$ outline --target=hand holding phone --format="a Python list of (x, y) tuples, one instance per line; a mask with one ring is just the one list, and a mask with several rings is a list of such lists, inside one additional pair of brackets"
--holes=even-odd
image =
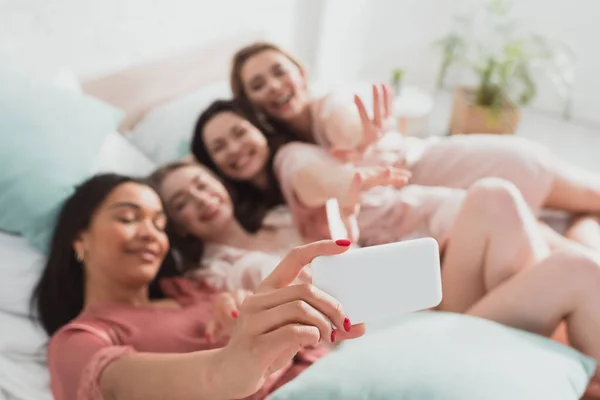
[(431, 237), (351, 250), (343, 254), (332, 256), (323, 256), (315, 258), (311, 263), (313, 284), (339, 300), (352, 323), (374, 323), (388, 318), (434, 307), (440, 304), (442, 297), (441, 272), (438, 242), (432, 238)]

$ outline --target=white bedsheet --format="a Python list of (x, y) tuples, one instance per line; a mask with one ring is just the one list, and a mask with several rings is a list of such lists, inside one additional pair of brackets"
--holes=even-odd
[(41, 328), (35, 324), (27, 317), (0, 311), (0, 400), (53, 400), (49, 388), (49, 374), (46, 366), (45, 351), (47, 337)]
[(28, 315), (30, 311), (29, 306), (29, 302), (33, 288), (38, 280), (45, 261), (45, 256), (35, 249), (22, 237), (9, 235), (0, 231), (0, 311), (13, 313), (21, 315)]

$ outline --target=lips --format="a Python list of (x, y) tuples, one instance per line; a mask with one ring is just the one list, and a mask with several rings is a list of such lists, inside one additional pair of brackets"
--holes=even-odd
[(140, 257), (143, 261), (148, 262), (153, 262), (159, 259), (160, 254), (159, 250), (151, 246), (147, 246), (142, 248), (136, 249), (131, 249), (126, 252), (128, 253)]
[(207, 222), (215, 218), (219, 214), (220, 210), (221, 201), (217, 197), (213, 197), (203, 205), (202, 211), (199, 217), (200, 221)]
[(237, 169), (241, 169), (247, 165), (250, 161), (251, 160), (249, 155), (241, 155), (235, 164), (235, 168)]
[(271, 104), (274, 109), (279, 110), (285, 108), (289, 106), (292, 99), (294, 98), (295, 94), (292, 90), (291, 92), (285, 95), (283, 95), (279, 96), (272, 101)]
[(281, 106), (286, 104), (292, 99), (293, 95), (293, 93), (288, 93), (290, 94), (281, 97), (273, 103), (277, 104), (275, 105)]
[(253, 150), (249, 148), (248, 150), (241, 152), (239, 156), (232, 162), (230, 164), (231, 168), (235, 170), (240, 170), (248, 166), (248, 164), (252, 161), (252, 157), (257, 153)]

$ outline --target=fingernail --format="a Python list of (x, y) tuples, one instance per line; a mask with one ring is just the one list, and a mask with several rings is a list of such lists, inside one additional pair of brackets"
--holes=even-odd
[(336, 330), (332, 330), (330, 338), (332, 343), (335, 342), (336, 336)]
[(237, 310), (233, 310), (231, 313), (231, 316), (235, 319), (237, 319), (239, 315), (238, 311)]
[(345, 317), (343, 324), (345, 331), (348, 332), (351, 330), (351, 323), (348, 317)]
[(334, 242), (339, 246), (347, 247), (351, 245), (351, 241), (347, 239), (339, 239)]

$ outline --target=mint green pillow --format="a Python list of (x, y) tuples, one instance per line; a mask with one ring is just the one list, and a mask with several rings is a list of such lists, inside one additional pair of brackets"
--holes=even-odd
[(187, 138), (182, 140), (181, 140), (178, 147), (177, 157), (178, 159), (182, 158), (191, 154), (191, 140)]
[(567, 347), (548, 339), (482, 319), (450, 313), (422, 312), (407, 316), (388, 327), (369, 332), (362, 338), (344, 343), (341, 348), (318, 362), (270, 396), (268, 400), (294, 400), (298, 399), (341, 400), (365, 399), (398, 400), (530, 400), (534, 399), (555, 400), (575, 400), (581, 397), (595, 368), (595, 361)]
[(94, 158), (106, 136), (116, 130), (123, 116), (123, 112), (96, 99), (35, 80), (0, 65), (0, 230), (22, 235), (41, 251), (46, 251), (58, 210), (75, 185), (86, 178)]

